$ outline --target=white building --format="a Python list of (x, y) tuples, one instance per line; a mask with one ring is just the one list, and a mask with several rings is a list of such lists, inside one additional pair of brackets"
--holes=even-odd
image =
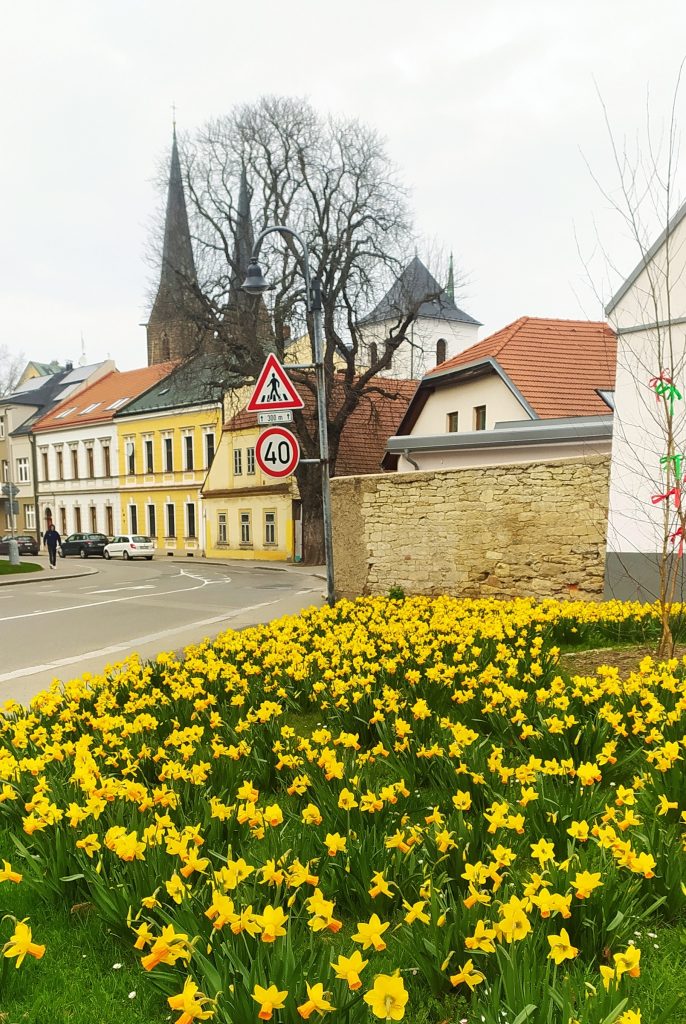
[[(685, 202), (609, 303), (606, 312), (618, 335), (615, 426), (612, 453), (606, 582), (606, 595), (625, 598), (654, 599), (659, 593), (659, 566), (666, 537), (668, 551), (678, 552), (680, 542), (670, 543), (668, 538), (679, 528), (680, 520), (674, 497), (662, 497), (675, 483), (672, 463), (668, 479), (666, 470), (667, 440), (666, 402), (673, 408), (673, 453), (686, 455), (686, 206)], [(677, 592), (677, 600), (684, 600), (683, 581)], [(670, 390), (669, 379), (682, 397)]]
[[(569, 458), (609, 451), (610, 445), (616, 342), (612, 330), (603, 322), (576, 321), (523, 317), (425, 374), (395, 437), (389, 440), (383, 468), (407, 472), (417, 468), (436, 469), (546, 458)], [(546, 430), (536, 428), (545, 421)]]
[(111, 535), (122, 530), (119, 466), (118, 433), (114, 417), (116, 412), (156, 383), (172, 369), (172, 363), (160, 363), (143, 369), (125, 372), (112, 371), (77, 394), (71, 395), (38, 420), (33, 427), (36, 448), (37, 492), (41, 523), (53, 520), (62, 537), (74, 532), (98, 532)]
[(433, 366), (457, 355), (477, 340), (480, 323), (455, 305), (452, 266), (448, 284), (443, 289), (418, 257), (414, 257), (373, 311), (357, 323), (361, 338), (361, 365), (375, 365), (383, 356), (388, 339), (397, 337), (410, 313), (416, 313), (397, 349), (392, 354), (390, 367), (381, 371), (380, 375), (403, 379), (419, 379)]

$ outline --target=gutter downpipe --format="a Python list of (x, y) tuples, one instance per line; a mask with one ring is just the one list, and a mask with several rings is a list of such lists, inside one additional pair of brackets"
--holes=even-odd
[(409, 448), (407, 448), (402, 451), (402, 454), (406, 461), (410, 463), (414, 467), (415, 471), (420, 471), (420, 468), (418, 464), (414, 459), (410, 457), (409, 452)]

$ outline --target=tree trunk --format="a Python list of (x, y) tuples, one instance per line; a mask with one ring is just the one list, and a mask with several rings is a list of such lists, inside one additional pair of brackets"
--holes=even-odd
[(319, 467), (303, 467), (304, 471), (298, 479), (298, 483), (302, 505), (302, 529), (303, 563), (307, 565), (323, 565), (325, 560), (322, 506), (321, 479)]

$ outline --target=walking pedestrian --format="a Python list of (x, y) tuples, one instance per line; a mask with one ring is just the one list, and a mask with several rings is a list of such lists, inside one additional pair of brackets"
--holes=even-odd
[(54, 569), (56, 565), (56, 558), (58, 546), (61, 546), (61, 538), (59, 533), (52, 523), (48, 528), (43, 537), (43, 542), (47, 547), (49, 558), (50, 569)]

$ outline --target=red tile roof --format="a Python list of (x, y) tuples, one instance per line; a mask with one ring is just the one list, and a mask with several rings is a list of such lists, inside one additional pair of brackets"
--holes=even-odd
[(74, 396), (66, 398), (38, 421), (33, 428), (35, 432), (59, 429), (67, 429), (89, 424), (107, 422), (113, 419), (114, 415), (130, 401), (143, 393), (165, 376), (169, 374), (176, 364), (172, 362), (165, 362), (135, 370), (122, 372), (114, 370)]
[(596, 393), (596, 389), (613, 391), (615, 383), (616, 357), (616, 338), (608, 324), (599, 322), (522, 317), (430, 371), (424, 379), (428, 380), (490, 357), (495, 360), (541, 418), (554, 418), (608, 414), (608, 407)]
[[(401, 421), (417, 388), (417, 382), (412, 380), (400, 380), (376, 377), (372, 383), (371, 387), (381, 389), (383, 393), (374, 390), (364, 393), (356, 409), (350, 414), (343, 428), (333, 476), (343, 476), (378, 473), (382, 471), (381, 464), (388, 438), (394, 436)], [(256, 414), (243, 410), (225, 423), (224, 432), (255, 427), (257, 420)], [(301, 387), (299, 391), (305, 403), (304, 413), (310, 430), (315, 429), (315, 398), (308, 389)], [(334, 415), (343, 398), (342, 384), (335, 383), (330, 401), (330, 417)], [(288, 429), (296, 431), (293, 424)]]

